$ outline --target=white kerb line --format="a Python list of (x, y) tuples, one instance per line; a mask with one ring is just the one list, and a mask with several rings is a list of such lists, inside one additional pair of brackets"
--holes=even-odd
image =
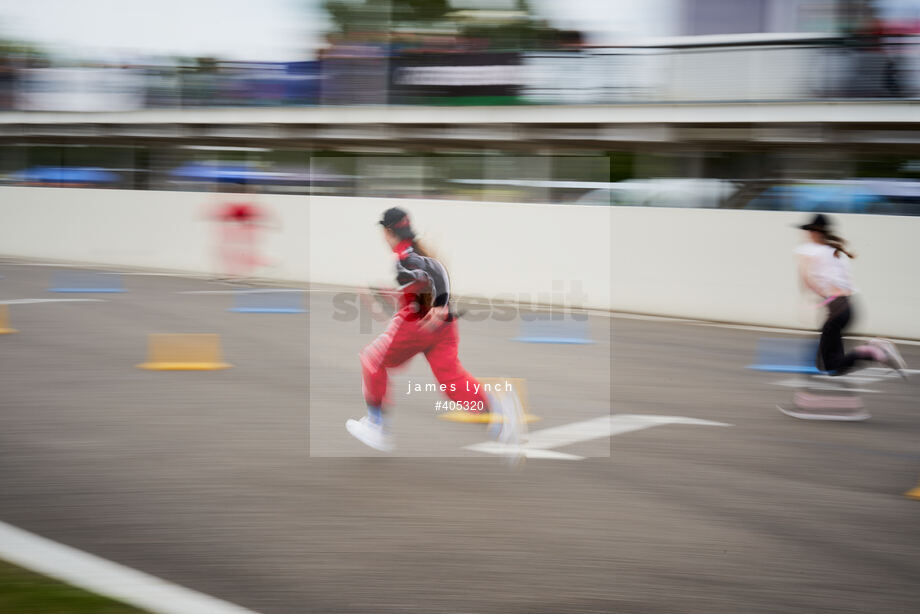
[(105, 302), (105, 299), (73, 298), (27, 298), (23, 299), (0, 300), (0, 304), (10, 305), (23, 304), (48, 303), (71, 302)]
[(109, 598), (143, 609), (155, 614), (258, 614), (253, 611), (213, 597), (173, 584), (161, 579), (31, 533), (0, 521), (0, 557), (14, 564)]

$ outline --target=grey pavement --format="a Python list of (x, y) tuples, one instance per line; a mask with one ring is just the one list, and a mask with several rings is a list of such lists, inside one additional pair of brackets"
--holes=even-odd
[[(228, 311), (232, 296), (180, 292), (229, 289), (225, 284), (173, 277), (125, 276), (126, 294), (68, 295), (47, 293), (53, 268), (0, 263), (0, 301), (29, 298), (99, 298), (104, 302), (12, 304), (9, 309), (17, 335), (0, 336), (0, 520), (266, 614), (448, 612), (515, 613), (586, 612), (642, 613), (833, 612), (915, 612), (920, 601), (920, 504), (900, 495), (920, 478), (919, 378), (873, 383), (880, 393), (864, 395), (873, 419), (853, 424), (796, 421), (775, 410), (793, 391), (773, 384), (783, 376), (746, 370), (761, 332), (642, 319), (591, 317), (591, 345), (523, 344), (516, 341), (518, 321), (461, 321), (461, 359), (474, 375), (526, 377), (535, 429), (550, 428), (609, 414), (670, 415), (729, 423), (730, 427), (665, 425), (561, 447), (558, 451), (588, 457), (580, 461), (531, 460), (516, 468), (493, 456), (462, 449), (488, 439), (485, 427), (441, 421), (433, 409), (435, 394), (401, 395), (399, 386), (433, 381), (421, 356), (393, 378), (394, 418), (400, 453), (390, 457), (365, 449), (344, 431), (344, 420), (363, 414), (358, 352), (385, 323), (336, 320), (332, 292), (310, 292), (310, 314), (239, 314)], [(152, 372), (134, 368), (145, 359), (146, 335), (155, 332), (219, 332), (230, 370), (207, 372)], [(910, 365), (920, 366), (920, 346), (901, 347)]]

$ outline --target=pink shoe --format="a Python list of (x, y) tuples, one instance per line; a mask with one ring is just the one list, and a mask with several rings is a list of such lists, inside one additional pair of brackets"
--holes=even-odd
[(881, 350), (885, 355), (886, 359), (883, 364), (895, 370), (902, 378), (906, 378), (903, 370), (907, 368), (906, 363), (894, 344), (890, 340), (875, 338), (868, 341), (868, 344)]

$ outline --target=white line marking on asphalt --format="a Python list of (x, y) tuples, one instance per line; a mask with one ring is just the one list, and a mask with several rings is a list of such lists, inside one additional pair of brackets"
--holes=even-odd
[(126, 269), (121, 266), (109, 263), (67, 263), (45, 262), (0, 262), (0, 266), (44, 267), (57, 269), (66, 268), (72, 268), (105, 273), (129, 276), (153, 276), (176, 277), (195, 279), (201, 279), (209, 277), (203, 273), (179, 271), (174, 272), (160, 271), (140, 271), (132, 269)]
[[(773, 326), (709, 321), (691, 318), (683, 318), (675, 316), (650, 315), (624, 312), (619, 312), (594, 308), (570, 308), (565, 311), (572, 311), (605, 318), (684, 324), (706, 327), (770, 333), (780, 333), (816, 337), (817, 333), (814, 329), (798, 328), (790, 328)], [(350, 286), (333, 286), (327, 287), (314, 286), (309, 288), (310, 294), (335, 294), (346, 290), (351, 291), (367, 291), (368, 287)], [(456, 296), (457, 303), (469, 303), (479, 305), (486, 305), (491, 304), (489, 299), (473, 296)], [(890, 340), (898, 344), (920, 346), (920, 340), (889, 337)], [(559, 308), (558, 306), (517, 304), (518, 307), (546, 311)], [(848, 339), (865, 341), (874, 337), (855, 335), (845, 337)]]
[(532, 431), (524, 443), (517, 445), (510, 445), (491, 441), (465, 446), (464, 449), (498, 455), (520, 455), (530, 458), (536, 458), (564, 460), (582, 460), (584, 457), (558, 452), (551, 449), (585, 441), (603, 438), (666, 424), (678, 424), (712, 426), (733, 426), (725, 423), (675, 416), (616, 414), (555, 427)]
[[(878, 393), (882, 391), (862, 388), (852, 388), (834, 385), (829, 383), (825, 383), (792, 378), (773, 382), (773, 385), (795, 388), (810, 388), (820, 390), (824, 390), (845, 392), (868, 393)], [(833, 379), (839, 379), (838, 376)]]
[(521, 446), (517, 446), (496, 442), (483, 442), (483, 443), (466, 446), (464, 449), (485, 453), (498, 455), (517, 456), (523, 456), (528, 458), (558, 460), (584, 460), (585, 457), (551, 450), (533, 449), (526, 448), (526, 444)]
[(190, 294), (203, 295), (214, 294), (218, 295), (225, 294), (249, 294), (272, 293), (304, 293), (307, 291), (300, 289), (281, 288), (279, 289), (250, 289), (228, 290), (210, 290), (188, 291), (181, 291), (176, 293), (181, 294)]
[(3, 266), (25, 266), (44, 267), (67, 268), (85, 268), (90, 269), (94, 266), (83, 264), (61, 263), (22, 262), (3, 262)]
[[(779, 333), (802, 335), (815, 335), (816, 331), (809, 329), (789, 328), (760, 325), (751, 325), (717, 322), (672, 316), (650, 315), (621, 312), (592, 308), (578, 308), (572, 310), (600, 317), (650, 321), (680, 323), (698, 326), (749, 331)], [(126, 275), (177, 277), (195, 280), (208, 280), (210, 276), (204, 273), (186, 272), (151, 272), (120, 270), (120, 274)], [(0, 262), (1, 266), (25, 266), (68, 267), (98, 270), (106, 265), (100, 265), (94, 269), (93, 265), (81, 264), (14, 262)], [(332, 285), (328, 287), (318, 287), (309, 287), (306, 291), (315, 294), (335, 294), (345, 289), (350, 290), (367, 291), (365, 286), (344, 286)], [(898, 344), (920, 346), (920, 340), (893, 338), (888, 338)], [(460, 296), (456, 298), (461, 302), (478, 302), (484, 300), (479, 297), (464, 297)], [(869, 340), (871, 336), (847, 336), (853, 340)], [(549, 310), (550, 306), (532, 306), (542, 309)], [(267, 283), (272, 280), (266, 278), (258, 281)]]
[[(854, 383), (873, 383), (885, 380), (900, 380), (902, 376), (890, 369), (881, 367), (869, 367), (843, 375), (834, 376), (828, 375), (816, 375), (815, 377), (823, 380), (834, 381), (844, 381)], [(904, 374), (908, 376), (920, 373), (920, 370), (914, 369), (903, 369)]]
[[(737, 324), (722, 322), (712, 322), (704, 320), (666, 316), (645, 315), (620, 312), (607, 312), (612, 319), (642, 320), (656, 322), (668, 322), (716, 328), (747, 331), (790, 334), (795, 335), (813, 336), (817, 339), (817, 331), (810, 329), (787, 328), (762, 325), (755, 325)], [(898, 344), (920, 346), (920, 340), (888, 337), (888, 339)], [(865, 341), (873, 338), (873, 336), (853, 335), (845, 338), (856, 341)]]
[(110, 269), (111, 273), (125, 276), (182, 278), (199, 281), (209, 279), (208, 275), (202, 273), (186, 272), (168, 272), (146, 271), (133, 271), (118, 269)]
[(62, 298), (58, 299), (46, 298), (26, 298), (24, 299), (0, 300), (0, 304), (10, 305), (21, 304), (46, 303), (69, 302), (105, 302), (105, 299), (73, 298)]
[(89, 591), (120, 601), (156, 614), (257, 614), (252, 611), (230, 603), (168, 582), (147, 574), (28, 532), (0, 521), (0, 557), (12, 563)]

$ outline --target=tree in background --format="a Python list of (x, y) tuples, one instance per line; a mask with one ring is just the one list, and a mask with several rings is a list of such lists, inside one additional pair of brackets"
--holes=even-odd
[(550, 27), (537, 16), (527, 0), (516, 0), (507, 10), (490, 10), (479, 8), (463, 8), (464, 3), (447, 0), (324, 0), (324, 7), (333, 22), (333, 37), (372, 42), (391, 41), (402, 34), (433, 33), (451, 33), (461, 39), (483, 41), (488, 48), (522, 50), (555, 46), (564, 36), (561, 32)]
[(43, 67), (49, 64), (48, 55), (39, 47), (30, 43), (8, 38), (0, 32), (0, 110), (13, 109), (16, 105), (17, 89), (20, 72), (23, 69)]

